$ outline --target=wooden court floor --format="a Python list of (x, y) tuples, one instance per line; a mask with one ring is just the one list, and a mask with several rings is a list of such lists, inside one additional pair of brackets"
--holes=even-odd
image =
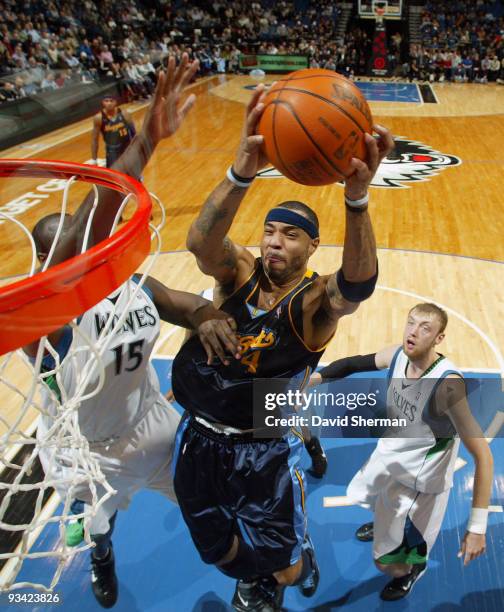
[[(461, 163), (445, 167), (415, 182), (400, 182), (397, 188), (372, 187), (370, 208), (379, 249), (380, 275), (378, 291), (353, 316), (343, 320), (335, 339), (324, 356), (324, 360), (356, 353), (367, 353), (401, 340), (403, 322), (408, 308), (418, 301), (436, 301), (448, 309), (450, 320), (443, 351), (461, 367), (478, 370), (504, 370), (503, 350), (504, 212), (502, 188), (504, 165), (504, 87), (493, 85), (434, 85), (439, 104), (370, 103), (376, 121), (388, 127), (398, 137), (425, 144), (437, 153), (458, 158)], [(212, 286), (212, 280), (199, 272), (191, 255), (185, 251), (185, 240), (188, 228), (210, 191), (224, 176), (237, 148), (244, 109), (253, 82), (247, 77), (211, 77), (192, 86), (198, 102), (184, 126), (172, 139), (161, 143), (144, 174), (146, 187), (160, 197), (167, 212), (167, 223), (162, 232), (162, 254), (154, 265), (154, 275), (171, 287), (196, 291)], [(342, 186), (304, 187), (281, 177), (256, 179), (243, 203), (230, 234), (233, 240), (248, 246), (259, 245), (265, 212), (274, 204), (287, 199), (303, 200), (316, 210), (321, 222), (321, 246), (312, 260), (312, 267), (320, 273), (330, 273), (340, 267), (344, 216)], [(90, 158), (91, 120), (86, 120), (4, 152), (3, 157), (39, 158), (85, 162)], [(60, 210), (61, 190), (50, 190), (44, 180), (0, 179), (0, 205), (27, 200), (31, 206), (16, 215), (30, 230), (42, 215)], [(0, 230), (3, 256), (0, 265), (0, 278), (26, 271), (29, 252), (21, 232), (3, 223)], [(160, 353), (175, 354), (183, 334), (165, 325)], [(71, 210), (78, 204), (85, 190), (78, 186), (72, 191)], [(141, 125), (145, 104), (131, 108), (137, 126)], [(17, 363), (12, 365), (12, 376), (19, 380), (27, 376)], [(3, 406), (9, 403), (9, 390), (0, 389)]]

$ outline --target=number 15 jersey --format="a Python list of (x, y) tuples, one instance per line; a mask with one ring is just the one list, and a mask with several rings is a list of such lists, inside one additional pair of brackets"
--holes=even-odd
[[(56, 376), (45, 380), (50, 391), (42, 384), (43, 402), (51, 414), (61, 397), (64, 401), (64, 394), (71, 398), (83, 382), (86, 371), (92, 365), (92, 372), (83, 394), (91, 393), (100, 383), (100, 374), (102, 367), (94, 353), (90, 349), (86, 337), (95, 344), (108, 321), (112, 316), (114, 325), (126, 308), (126, 317), (116, 332), (108, 338), (102, 357), (104, 375), (103, 386), (99, 391), (81, 403), (78, 411), (79, 425), (82, 433), (91, 443), (118, 438), (139, 422), (154, 404), (160, 393), (158, 378), (149, 359), (160, 331), (160, 318), (148, 288), (140, 289), (128, 307), (128, 302), (136, 286), (134, 280), (129, 280), (117, 290), (81, 316), (77, 323), (79, 330), (73, 332), (69, 326), (57, 348), (61, 361), (60, 385)], [(50, 356), (44, 358), (44, 367), (46, 371), (54, 368), (54, 361)], [(46, 425), (52, 425), (50, 417)]]

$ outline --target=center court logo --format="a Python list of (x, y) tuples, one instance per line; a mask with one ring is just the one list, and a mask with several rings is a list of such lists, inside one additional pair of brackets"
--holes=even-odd
[[(395, 138), (395, 148), (382, 162), (371, 183), (372, 187), (391, 188), (408, 188), (410, 183), (428, 180), (446, 168), (460, 165), (463, 161), (458, 157), (437, 151), (428, 145), (399, 136)], [(260, 178), (279, 178), (283, 176), (276, 168), (268, 168), (256, 174)]]

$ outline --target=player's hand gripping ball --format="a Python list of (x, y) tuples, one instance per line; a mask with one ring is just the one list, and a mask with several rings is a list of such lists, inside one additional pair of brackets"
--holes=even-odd
[(369, 107), (359, 88), (348, 79), (332, 71), (320, 69), (306, 69), (290, 73), (275, 83), (264, 100), (265, 107), (258, 126), (258, 133), (264, 136), (264, 146), (268, 159), (283, 175), (296, 182), (306, 185), (325, 185), (343, 180), (353, 172), (350, 162), (353, 156), (365, 161), (367, 151), (364, 138), (366, 132), (371, 134), (373, 122)]

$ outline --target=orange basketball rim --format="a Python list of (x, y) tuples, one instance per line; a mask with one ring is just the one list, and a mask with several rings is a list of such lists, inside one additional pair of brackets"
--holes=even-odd
[(0, 288), (0, 354), (6, 353), (29, 343), (61, 327), (102, 300), (130, 277), (149, 254), (150, 248), (150, 237), (149, 222), (151, 210), (151, 199), (144, 186), (133, 178), (115, 171), (95, 166), (59, 161), (5, 159), (0, 161), (0, 177), (26, 177), (30, 178), (43, 177), (69, 179), (73, 177), (83, 182), (92, 183), (115, 190), (126, 195), (133, 194), (137, 202), (137, 208), (132, 218), (113, 235), (86, 251), (42, 272)]

